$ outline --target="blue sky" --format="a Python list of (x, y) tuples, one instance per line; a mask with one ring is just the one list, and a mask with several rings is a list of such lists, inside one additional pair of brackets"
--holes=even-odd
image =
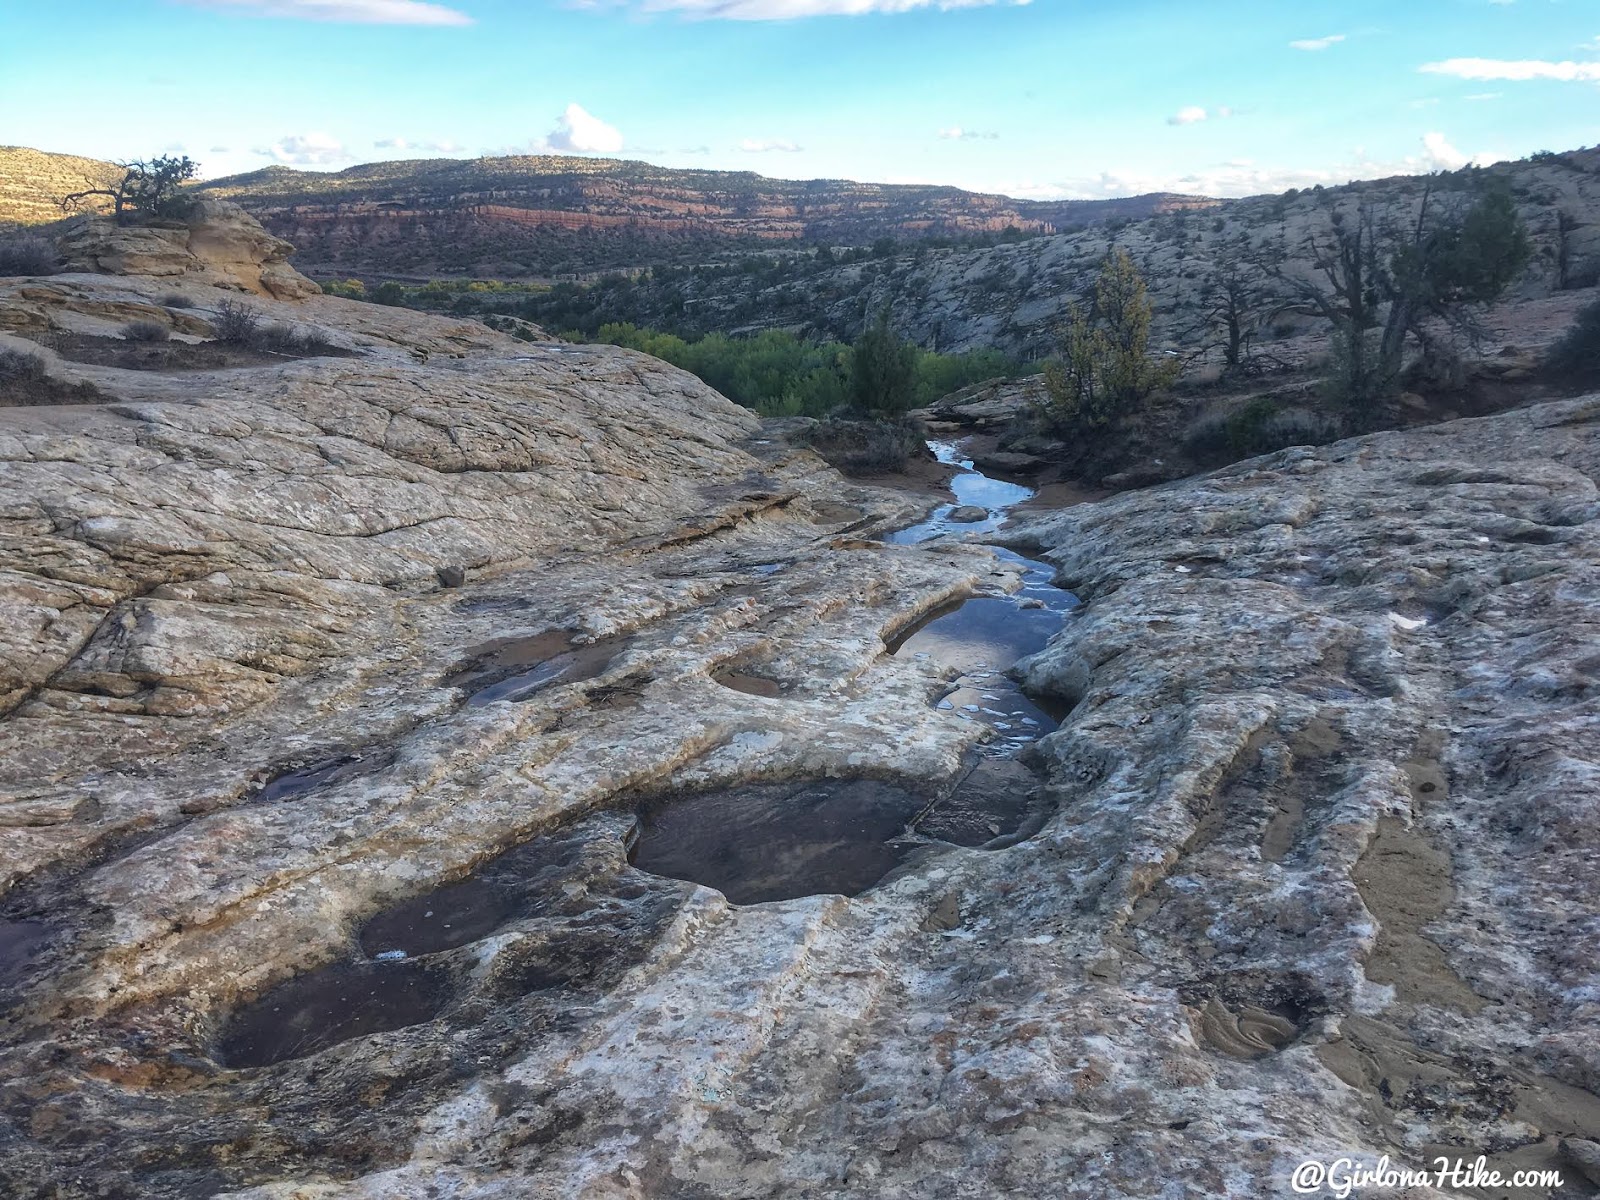
[(1113, 195), (1160, 189), (1235, 195), (1600, 143), (1600, 0), (1000, 0), (452, 0), (0, 0), (0, 142), (113, 158), (182, 148), (212, 177), (278, 162), (330, 170), (371, 159), (557, 150), (620, 155), (672, 166), (748, 169), (771, 175), (939, 183), (1040, 198)]

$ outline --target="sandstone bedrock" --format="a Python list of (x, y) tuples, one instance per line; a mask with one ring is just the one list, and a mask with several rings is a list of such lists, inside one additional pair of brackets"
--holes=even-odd
[[(1044, 560), (1083, 603), (1016, 675), (1071, 712), (1025, 759), (1050, 807), (1042, 831), (1002, 849), (922, 844), (868, 891), (749, 905), (629, 865), (632, 816), (642, 801), (692, 791), (864, 777), (936, 794), (961, 780), (983, 730), (935, 706), (947, 674), (884, 646), (919, 617), (965, 595), (1016, 589), (1019, 575), (978, 544), (889, 545), (871, 536), (918, 520), (928, 501), (850, 483), (687, 374), (621, 348), (519, 342), (470, 323), (255, 285), (251, 304), (345, 352), (217, 370), (137, 370), (77, 363), (51, 350), (51, 333), (112, 336), (127, 319), (164, 319), (191, 341), (249, 282), (183, 271), (0, 280), (0, 349), (37, 353), (60, 381), (93, 383), (104, 403), (0, 408), (0, 1193), (22, 1197), (881, 1197), (1282, 1195), (1303, 1158), (1485, 1156), (1501, 1170), (1556, 1166), (1583, 1196), (1600, 1134), (1600, 926), (1596, 900), (1600, 639), (1600, 396), (1257, 458), (1208, 475), (1026, 518), (998, 536)], [(409, 1004), (303, 1045), (260, 1023), (263, 996), (363, 996), (403, 968)], [(472, 685), (566, 646), (582, 666), (490, 703), (471, 703)], [(428, 918), (435, 894), (473, 927), (379, 950)], [(729, 671), (755, 671), (772, 689), (724, 687)]]

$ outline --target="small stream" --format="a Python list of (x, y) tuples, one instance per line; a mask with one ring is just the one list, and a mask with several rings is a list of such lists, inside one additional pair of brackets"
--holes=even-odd
[[(1007, 596), (975, 596), (932, 613), (895, 639), (888, 647), (891, 654), (924, 657), (961, 672), (952, 689), (938, 704), (962, 718), (987, 724), (999, 734), (979, 751), (987, 757), (1010, 757), (1031, 742), (1054, 730), (1065, 715), (1025, 696), (1005, 672), (1020, 659), (1041, 650), (1061, 626), (1062, 617), (1080, 603), (1073, 594), (1052, 584), (1050, 569), (1006, 547), (989, 546), (997, 556), (1024, 575), (1021, 590)], [(993, 533), (1008, 519), (1011, 509), (1035, 495), (1034, 489), (985, 476), (960, 451), (959, 442), (928, 442), (938, 461), (959, 468), (949, 483), (956, 502), (938, 507), (924, 522), (884, 535), (885, 542), (910, 546), (942, 536)], [(988, 509), (989, 517), (978, 522), (956, 522), (949, 517), (957, 508), (972, 505)]]

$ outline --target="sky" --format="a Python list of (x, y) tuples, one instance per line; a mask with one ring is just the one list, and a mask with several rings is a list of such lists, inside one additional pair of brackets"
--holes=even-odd
[(327, 171), (380, 159), (556, 152), (643, 159), (663, 166), (750, 170), (773, 176), (946, 184), (1034, 199), (1089, 198), (1162, 190), (1232, 196), (1485, 162), (1600, 143), (1600, 0), (660, 0), (0, 0), (0, 142), (111, 159), (187, 152), (211, 178), (278, 163)]

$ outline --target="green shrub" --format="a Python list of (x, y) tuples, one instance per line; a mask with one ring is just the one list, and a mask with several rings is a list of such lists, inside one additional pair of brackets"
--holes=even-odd
[(169, 327), (160, 322), (152, 320), (136, 320), (123, 325), (120, 332), (123, 339), (132, 342), (153, 343), (168, 341), (171, 334)]
[(1218, 465), (1296, 445), (1323, 444), (1340, 435), (1336, 423), (1326, 418), (1298, 410), (1282, 410), (1271, 397), (1259, 396), (1233, 412), (1206, 416), (1193, 423), (1183, 437), (1183, 449), (1190, 459), (1202, 465)]
[(1551, 348), (1546, 358), (1546, 368), (1562, 381), (1580, 384), (1600, 382), (1600, 300), (1595, 300), (1579, 311), (1568, 331)]

